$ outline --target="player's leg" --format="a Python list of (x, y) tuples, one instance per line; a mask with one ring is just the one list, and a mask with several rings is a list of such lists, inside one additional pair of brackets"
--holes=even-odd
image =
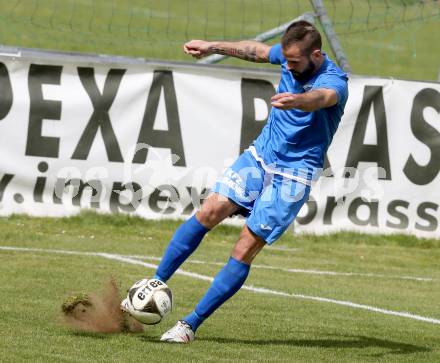
[(256, 235), (246, 226), (244, 226), (239, 239), (236, 243), (229, 259), (227, 263), (216, 276), (211, 286), (207, 292), (197, 305), (194, 311), (183, 319), (192, 326), (193, 331), (221, 305), (238, 291), (245, 281), (248, 275), (252, 261), (265, 245), (265, 241)]
[(166, 282), (186, 259), (191, 255), (198, 246), (207, 232), (227, 217), (237, 211), (239, 207), (228, 199), (216, 193), (212, 193), (202, 205), (201, 210), (195, 215), (179, 226), (171, 240), (162, 258), (155, 275), (154, 278)]
[[(197, 307), (200, 315), (195, 312), (186, 318), (192, 325), (182, 320), (162, 336), (161, 340), (165, 341), (185, 343), (194, 339), (194, 332), (200, 324), (206, 318), (225, 301), (233, 295), (243, 284), (249, 272), (249, 266), (251, 261), (264, 245), (264, 241), (245, 227), (243, 230), (228, 262), (215, 278), (210, 289)], [(247, 216), (252, 209), (256, 199), (263, 189), (264, 185), (264, 171), (249, 152), (244, 152), (215, 184), (213, 191), (220, 194), (219, 198), (231, 200), (235, 208), (230, 210), (231, 214), (237, 212)], [(211, 221), (215, 213), (210, 212), (210, 204), (206, 204), (206, 213), (201, 213), (196, 216), (207, 226), (217, 224), (218, 217)]]
[(186, 316), (162, 336), (161, 340), (164, 341), (185, 343), (194, 339), (194, 334), (198, 327), (216, 310), (226, 301), (234, 295), (243, 285), (248, 275), (252, 261), (265, 245), (265, 241), (254, 233), (246, 226), (244, 226), (239, 239), (236, 243), (229, 259), (227, 263), (216, 276), (207, 292), (196, 306), (193, 312)]
[(261, 177), (263, 173), (257, 167), (256, 161), (249, 152), (244, 152), (215, 184), (213, 188), (213, 194), (203, 203), (200, 211), (178, 228), (165, 252), (160, 264), (156, 272), (155, 278), (166, 282), (183, 262), (185, 261), (198, 246), (204, 236), (208, 231), (227, 217), (242, 209), (251, 210), (254, 200), (252, 192), (261, 190), (262, 186)]
[(241, 288), (249, 272), (251, 262), (265, 244), (272, 244), (281, 236), (295, 218), (303, 204), (307, 201), (310, 190), (309, 186), (276, 175), (265, 186), (260, 196), (255, 202), (254, 207), (243, 229), (239, 240), (233, 250), (232, 255), (228, 262), (215, 278), (210, 288), (191, 314), (187, 316), (173, 328), (163, 335), (162, 340), (177, 342), (187, 342), (193, 340), (195, 331), (205, 319), (209, 316), (222, 304)]

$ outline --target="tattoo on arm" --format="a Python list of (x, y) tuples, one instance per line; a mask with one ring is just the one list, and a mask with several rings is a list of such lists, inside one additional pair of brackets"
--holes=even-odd
[(209, 49), (214, 53), (234, 57), (253, 62), (258, 62), (260, 61), (257, 56), (257, 49), (256, 47), (246, 46), (242, 49), (238, 48), (226, 47), (216, 47), (214, 46)]

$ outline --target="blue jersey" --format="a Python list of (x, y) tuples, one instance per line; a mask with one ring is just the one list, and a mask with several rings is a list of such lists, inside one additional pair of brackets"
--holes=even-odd
[(269, 115), (268, 121), (258, 138), (254, 142), (250, 149), (253, 154), (266, 168), (275, 173), (293, 177), (299, 180), (303, 179), (307, 184), (318, 176), (323, 167), (325, 155), (341, 119), (348, 96), (348, 76), (325, 55), (325, 59), (322, 65), (310, 79), (303, 83), (296, 80), (287, 67), (287, 61), (282, 54), (281, 45), (277, 44), (270, 49), (269, 59), (271, 64), (281, 64), (281, 79), (276, 93), (288, 92), (297, 94), (320, 88), (334, 89), (339, 97), (336, 105), (311, 112), (295, 109), (283, 110), (273, 107)]

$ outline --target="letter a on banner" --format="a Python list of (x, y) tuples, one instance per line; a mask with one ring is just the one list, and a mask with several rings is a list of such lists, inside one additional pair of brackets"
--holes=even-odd
[[(181, 166), (185, 168), (186, 164), (178, 110), (177, 101), (172, 72), (168, 71), (155, 71), (152, 84), (150, 90), (141, 128), (138, 140), (138, 144), (145, 144), (149, 146), (160, 148), (167, 148), (171, 150), (171, 153), (176, 155), (180, 158), (175, 162), (175, 166)], [(164, 93), (166, 112), (169, 130), (154, 130), (154, 122), (156, 118), (162, 89)], [(142, 148), (134, 155), (133, 162), (142, 164), (146, 162), (148, 152), (148, 148)]]
[[(366, 85), (364, 89), (363, 99), (360, 111), (356, 121), (346, 163), (346, 168), (357, 168), (360, 162), (375, 162), (379, 168), (385, 169), (385, 175), (382, 179), (391, 180), (391, 172), (389, 156), (387, 124), (382, 88), (381, 86), (370, 86)], [(376, 128), (377, 140), (377, 145), (373, 145), (365, 144), (364, 141), (367, 128), (368, 117), (370, 112), (371, 107), (374, 107), (374, 119)], [(350, 177), (355, 176), (350, 174)]]

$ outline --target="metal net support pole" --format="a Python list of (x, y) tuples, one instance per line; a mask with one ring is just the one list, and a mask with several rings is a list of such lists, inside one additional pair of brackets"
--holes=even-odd
[(335, 31), (334, 30), (331, 20), (325, 8), (322, 0), (310, 0), (313, 7), (316, 15), (319, 20), (326, 35), (327, 39), (339, 65), (344, 71), (348, 73), (352, 73), (352, 70), (348, 62), (348, 60), (341, 46)]

